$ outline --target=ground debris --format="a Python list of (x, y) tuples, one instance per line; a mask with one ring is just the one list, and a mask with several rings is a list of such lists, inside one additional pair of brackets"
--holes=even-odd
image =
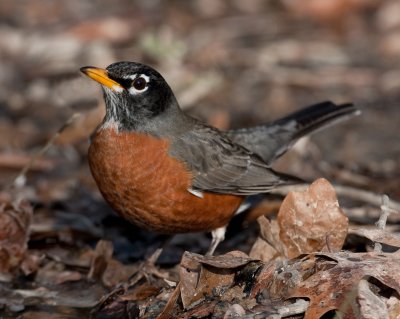
[[(303, 253), (318, 251), (339, 251), (342, 247), (347, 234), (348, 223), (348, 219), (339, 206), (335, 191), (332, 185), (326, 179), (319, 179), (311, 184), (308, 189), (302, 192), (290, 192), (283, 201), (277, 216), (277, 220), (268, 221), (265, 216), (259, 217), (260, 235), (252, 249), (251, 256), (266, 261), (274, 259), (279, 257), (284, 258), (293, 258)], [(331, 226), (335, 224), (334, 228)]]
[[(359, 318), (358, 314), (363, 311), (371, 313), (371, 309), (364, 309), (369, 306), (369, 302), (361, 300), (371, 299), (372, 293), (367, 286), (367, 284), (376, 286), (375, 294), (373, 298), (383, 298), (381, 304), (380, 308), (384, 307), (386, 312), (388, 312), (385, 300), (392, 296), (398, 298), (400, 290), (400, 264), (398, 258), (391, 254), (361, 253), (340, 252), (338, 253), (321, 253), (308, 255), (298, 260), (302, 263), (311, 259), (311, 265), (305, 270), (299, 270), (299, 275), (304, 279), (298, 283), (290, 293), (288, 297), (303, 297), (310, 300), (310, 305), (305, 314), (305, 318), (319, 318), (325, 313), (331, 310), (336, 310), (347, 318)], [(336, 263), (334, 266), (332, 260)]]
[[(6, 199), (0, 201), (0, 273), (7, 273), (14, 270), (19, 267), (25, 258), (29, 258), (27, 252), (27, 244), (29, 239), (30, 227), (32, 219), (32, 207), (27, 201), (21, 200), (23, 201), (12, 202)], [(28, 260), (26, 260), (24, 269), (27, 269)]]
[[(0, 12), (0, 318), (11, 318), (183, 318), (305, 318), (343, 314), (345, 318), (400, 318), (398, 265), (400, 258), (399, 223), (400, 175), (400, 150), (398, 141), (400, 86), (400, 5), (398, 0), (319, 0), (247, 1), (173, 1), (166, 4), (159, 1), (27, 1), (1, 0)], [(133, 60), (154, 66), (166, 77), (184, 111), (222, 129), (248, 127), (272, 121), (304, 106), (329, 99), (337, 103), (354, 101), (362, 111), (362, 116), (329, 128), (300, 141), (274, 165), (274, 169), (311, 181), (323, 176), (336, 187), (322, 179), (291, 194), (282, 202), (288, 190), (277, 189), (263, 197), (251, 213), (235, 216), (228, 229), (226, 239), (217, 249), (217, 257), (203, 257), (210, 239), (208, 234), (180, 234), (166, 247), (155, 268), (167, 278), (154, 277), (144, 260), (158, 247), (162, 237), (131, 225), (114, 214), (99, 194), (87, 164), (87, 152), (91, 133), (100, 123), (105, 111), (100, 88), (80, 75), (79, 68), (86, 65), (102, 67), (120, 60)], [(132, 274), (144, 274), (134, 283)]]

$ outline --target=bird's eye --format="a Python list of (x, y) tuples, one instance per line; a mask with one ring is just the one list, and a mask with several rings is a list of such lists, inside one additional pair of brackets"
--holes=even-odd
[(142, 77), (137, 77), (132, 83), (132, 85), (136, 90), (141, 91), (145, 89), (147, 85), (147, 83), (146, 79)]

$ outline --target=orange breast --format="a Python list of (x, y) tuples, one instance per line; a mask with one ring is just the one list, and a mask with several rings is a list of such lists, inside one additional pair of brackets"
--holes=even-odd
[(151, 230), (164, 233), (176, 233), (202, 231), (208, 231), (226, 225), (243, 200), (241, 196), (204, 193), (204, 197), (200, 198), (192, 194), (188, 190), (191, 186), (192, 176), (184, 164), (172, 157), (168, 156), (169, 142), (146, 134), (127, 132), (118, 132), (112, 128), (105, 128), (99, 130), (95, 135), (89, 150), (89, 162), (92, 173), (102, 194), (107, 201), (119, 215), (133, 223)]

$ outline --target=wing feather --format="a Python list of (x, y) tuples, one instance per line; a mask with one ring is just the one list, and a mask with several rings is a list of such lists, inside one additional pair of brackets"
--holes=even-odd
[(231, 141), (224, 133), (206, 125), (201, 123), (197, 123), (192, 130), (186, 132), (175, 138), (171, 146), (170, 154), (186, 163), (188, 167), (193, 174), (193, 189), (218, 193), (242, 195), (251, 195), (266, 192), (280, 185), (299, 183), (299, 179), (275, 171), (258, 156), (245, 148)]

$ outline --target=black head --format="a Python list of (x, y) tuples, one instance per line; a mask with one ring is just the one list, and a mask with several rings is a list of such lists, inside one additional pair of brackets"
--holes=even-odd
[(117, 62), (108, 66), (105, 70), (93, 67), (87, 67), (81, 68), (82, 72), (94, 80), (102, 84), (106, 106), (106, 116), (104, 120), (104, 124), (112, 122), (118, 125), (118, 129), (135, 130), (151, 125), (152, 121), (161, 116), (165, 116), (166, 113), (170, 114), (179, 113), (180, 111), (172, 90), (161, 75), (157, 71), (150, 67), (139, 63), (131, 62)]

